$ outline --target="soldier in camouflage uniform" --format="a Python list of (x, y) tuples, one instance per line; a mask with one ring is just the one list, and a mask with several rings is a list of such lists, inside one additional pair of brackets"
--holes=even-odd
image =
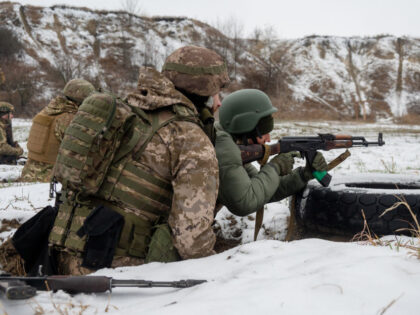
[[(126, 102), (143, 113), (152, 123), (153, 132), (147, 142), (139, 141), (131, 153), (124, 158), (124, 163), (119, 161), (112, 164), (98, 192), (91, 198), (75, 207), (71, 205), (71, 193), (64, 191), (63, 195), (66, 199), (60, 209), (50, 235), (50, 244), (57, 250), (58, 270), (59, 274), (86, 274), (96, 269), (86, 265), (82, 257), (86, 257), (86, 239), (80, 237), (79, 229), (84, 223), (91, 210), (86, 206), (91, 202), (105, 206), (124, 216), (125, 220), (112, 261), (112, 267), (140, 264), (151, 261), (169, 261), (202, 257), (214, 254), (215, 235), (212, 226), (219, 182), (217, 162), (214, 148), (210, 139), (215, 134), (209, 124), (209, 112), (206, 104), (210, 96), (218, 100), (218, 93), (229, 81), (224, 59), (211, 50), (194, 46), (187, 46), (174, 51), (167, 59), (161, 73), (151, 68), (140, 68), (137, 90), (127, 96)], [(96, 94), (85, 100), (83, 106), (106, 99), (106, 94)], [(144, 125), (140, 124), (136, 128), (144, 133)], [(146, 144), (140, 155), (135, 153), (142, 148)]]
[(39, 113), (34, 117), (32, 126), (30, 132), (27, 146), (28, 150), (28, 159), (22, 171), (21, 177), (21, 181), (32, 182), (50, 182), (52, 178), (52, 171), (56, 159), (59, 146), (63, 138), (66, 129), (70, 123), (79, 106), (85, 98), (95, 91), (94, 86), (86, 80), (80, 79), (73, 79), (66, 84), (63, 90), (63, 96), (57, 96)]
[(10, 103), (4, 102), (0, 102), (0, 164), (16, 164), (16, 160), (23, 154), (23, 150), (17, 142), (13, 141), (13, 137), (11, 125), (11, 121), (13, 116), (14, 107)]

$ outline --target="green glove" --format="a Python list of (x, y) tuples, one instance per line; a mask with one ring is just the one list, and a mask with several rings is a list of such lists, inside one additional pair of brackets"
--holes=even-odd
[(275, 168), (280, 176), (283, 176), (291, 173), (293, 169), (294, 162), (294, 158), (297, 157), (301, 157), (300, 153), (295, 151), (292, 152), (284, 153), (277, 154), (274, 158), (269, 161), (269, 164)]
[(310, 165), (308, 161), (307, 160), (305, 168), (303, 168), (302, 177), (305, 181), (308, 181), (314, 178), (313, 174), (311, 174), (315, 171), (322, 172), (327, 171), (327, 166), (328, 166), (326, 161), (322, 154), (319, 152), (317, 152), (311, 165)]

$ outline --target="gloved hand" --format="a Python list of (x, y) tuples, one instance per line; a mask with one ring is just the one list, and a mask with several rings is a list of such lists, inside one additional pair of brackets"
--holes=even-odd
[(317, 152), (311, 165), (310, 165), (308, 161), (307, 160), (306, 165), (304, 169), (303, 168), (302, 176), (305, 181), (308, 181), (314, 178), (312, 174), (313, 171), (327, 171), (327, 163), (325, 159), (321, 153)]
[(293, 168), (294, 163), (294, 159), (295, 157), (299, 157), (301, 156), (299, 152), (293, 151), (294, 152), (282, 153), (281, 153), (277, 155), (272, 159), (268, 162), (274, 167), (275, 167), (279, 175), (282, 176), (289, 174), (290, 174)]

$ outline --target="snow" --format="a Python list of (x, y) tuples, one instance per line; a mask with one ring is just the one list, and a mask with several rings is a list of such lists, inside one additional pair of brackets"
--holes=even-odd
[[(355, 101), (365, 106), (366, 114), (370, 114), (377, 97), (372, 95), (382, 95), (392, 115), (399, 117), (407, 114), (409, 108), (415, 108), (419, 101), (419, 94), (410, 86), (419, 79), (414, 75), (420, 71), (420, 65), (416, 62), (412, 62), (418, 55), (419, 50), (416, 42), (411, 42), (403, 38), (397, 39), (391, 36), (378, 36), (374, 38), (323, 36), (310, 37), (297, 40), (284, 40), (280, 46), (286, 46), (290, 43), (289, 55), (291, 54), (289, 65), (282, 65), (290, 75), (289, 87), (296, 101), (301, 102), (307, 99), (320, 103), (333, 110), (339, 110), (342, 114), (354, 116), (354, 105)], [(399, 65), (399, 56), (397, 46), (398, 40), (402, 40), (404, 52), (402, 79), (403, 91), (397, 91), (395, 87), (397, 81)], [(375, 113), (377, 117), (390, 115), (381, 110)], [(407, 53), (414, 56), (406, 58)], [(363, 114), (361, 107), (359, 115)], [(351, 55), (349, 51), (349, 45), (351, 49)], [(381, 75), (381, 79), (376, 78)]]
[(395, 251), (385, 247), (373, 247), (350, 243), (337, 243), (316, 239), (288, 242), (264, 240), (239, 246), (223, 253), (211, 257), (167, 264), (153, 263), (142, 266), (100, 270), (95, 275), (104, 275), (120, 279), (152, 279), (156, 281), (186, 279), (207, 279), (208, 282), (195, 287), (185, 289), (155, 288), (140, 289), (132, 288), (115, 288), (111, 295), (107, 293), (70, 295), (60, 292), (53, 294), (44, 291), (29, 301), (17, 301), (3, 300), (3, 306), (9, 314), (29, 314), (38, 306), (47, 314), (58, 313), (56, 309), (66, 310), (71, 314), (77, 314), (85, 307), (83, 314), (136, 314), (140, 313), (149, 314), (297, 314), (355, 314), (378, 314), (395, 301), (388, 309), (387, 314), (417, 314), (419, 303), (418, 294), (420, 277), (418, 260), (408, 256), (406, 250)]
[[(309, 110), (312, 105), (334, 111), (330, 117), (355, 117), (374, 112), (377, 119), (381, 117), (400, 116), (415, 113), (420, 101), (418, 86), (420, 70), (419, 57), (420, 46), (418, 38), (385, 36), (367, 37), (311, 36), (300, 39), (286, 39), (278, 40), (273, 36), (263, 45), (253, 45), (251, 41), (243, 41), (244, 46), (236, 57), (232, 49), (226, 49), (223, 38), (218, 39), (214, 29), (198, 21), (187, 18), (134, 16), (123, 12), (105, 12), (73, 7), (58, 6), (31, 11), (26, 9), (27, 14), (20, 15), (21, 4), (14, 3), (13, 10), (4, 23), (14, 31), (27, 49), (22, 56), (22, 62), (44, 69), (42, 75), (48, 75), (44, 63), (48, 61), (51, 67), (71, 71), (72, 77), (99, 78), (105, 88), (123, 96), (136, 85), (135, 78), (130, 76), (117, 84), (110, 84), (115, 79), (109, 74), (122, 67), (116, 60), (124, 53), (124, 58), (129, 57), (133, 67), (153, 65), (159, 70), (170, 53), (181, 46), (192, 45), (211, 47), (222, 54), (230, 65), (239, 60), (232, 82), (246, 85), (246, 69), (249, 65), (264, 72), (260, 61), (269, 61), (274, 69), (282, 69), (280, 89), (283, 84), (288, 86), (285, 90), (296, 101), (294, 107)], [(35, 99), (37, 103), (58, 92), (58, 85), (48, 87), (37, 86)], [(397, 47), (398, 41), (403, 42), (401, 83), (402, 91), (398, 91), (397, 82), (400, 57)], [(23, 16), (29, 27), (24, 28)], [(258, 50), (261, 56), (253, 55)]]
[[(209, 257), (165, 264), (153, 263), (141, 266), (99, 270), (94, 275), (103, 275), (117, 279), (141, 279), (157, 281), (189, 279), (207, 279), (206, 283), (187, 289), (163, 288), (114, 288), (111, 294), (107, 293), (69, 295), (63, 292), (39, 292), (33, 299), (14, 301), (1, 298), (0, 309), (9, 314), (163, 314), (316, 314), (398, 314), (417, 315), (420, 305), (420, 261), (406, 245), (420, 247), (419, 239), (402, 236), (386, 236), (379, 241), (388, 246), (375, 246), (362, 242), (335, 242), (318, 239), (308, 239), (284, 242), (289, 214), (288, 199), (266, 205), (263, 225), (257, 241), (253, 242), (254, 215), (242, 218), (233, 216), (224, 208), (217, 214), (216, 221), (223, 236), (240, 240), (240, 245), (222, 253)], [(326, 132), (364, 136), (371, 141), (376, 141), (378, 132), (383, 132), (386, 145), (382, 147), (356, 148), (351, 149), (352, 156), (331, 172), (335, 184), (339, 185), (350, 175), (354, 181), (374, 176), (379, 182), (388, 173), (402, 180), (419, 182), (420, 164), (420, 126), (394, 125), (390, 122), (374, 124), (365, 124), (342, 122), (292, 122), (276, 122), (276, 127), (272, 134), (272, 141), (286, 135), (313, 135)], [(19, 174), (20, 166), (0, 166), (0, 177), (10, 181), (0, 185), (0, 219), (16, 219), (20, 222), (26, 221), (41, 208), (54, 202), (48, 195), (49, 185), (37, 183), (32, 184), (12, 182)], [(25, 149), (30, 121), (17, 119), (14, 123), (15, 137)], [(341, 152), (335, 151), (324, 152), (327, 160), (331, 160)], [(2, 239), (11, 235), (13, 230), (0, 233)], [(296, 165), (303, 165), (303, 161), (298, 160)]]

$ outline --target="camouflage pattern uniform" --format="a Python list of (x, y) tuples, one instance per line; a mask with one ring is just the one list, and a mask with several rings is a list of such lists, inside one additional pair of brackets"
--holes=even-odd
[[(139, 157), (134, 154), (129, 163), (154, 177), (171, 184), (172, 192), (170, 208), (161, 210), (169, 212), (167, 223), (170, 229), (173, 245), (182, 259), (198, 258), (214, 254), (215, 235), (212, 226), (219, 183), (217, 161), (214, 147), (200, 126), (192, 121), (175, 120), (168, 123), (156, 131)], [(151, 68), (142, 68), (140, 71), (137, 90), (127, 96), (126, 100), (131, 106), (140, 108), (153, 117), (173, 115), (173, 106), (180, 104), (186, 107), (198, 117), (197, 108), (179, 89), (202, 96), (210, 96), (216, 94), (229, 80), (223, 59), (213, 51), (203, 48), (191, 46), (178, 49), (167, 58), (162, 74)], [(85, 274), (93, 271), (82, 267), (82, 259), (77, 255), (71, 254), (67, 247), (58, 252), (59, 272), (65, 274)], [(110, 198), (111, 206), (115, 206), (155, 223), (159, 217), (151, 213), (135, 208), (123, 198)], [(113, 260), (112, 267), (143, 264), (144, 260), (134, 257), (124, 257), (115, 255)], [(196, 69), (201, 65), (207, 65), (197, 72)], [(132, 176), (131, 180), (139, 180)], [(108, 177), (107, 181), (114, 181)]]
[[(147, 146), (144, 152), (136, 162), (146, 166), (149, 170), (172, 183), (173, 191), (172, 204), (168, 221), (173, 234), (174, 244), (183, 259), (202, 257), (213, 254), (213, 249), (215, 237), (211, 227), (214, 215), (213, 211), (217, 197), (218, 183), (218, 168), (214, 149), (209, 139), (198, 125), (188, 121), (174, 121), (161, 129), (155, 134)], [(138, 93), (130, 94), (127, 99), (130, 104), (146, 110), (155, 110), (166, 107), (170, 104), (183, 103), (196, 112), (194, 105), (179, 92), (175, 90), (171, 82), (157, 72), (146, 69), (140, 72)], [(145, 90), (149, 91), (146, 97), (140, 92)]]
[(23, 150), (18, 143), (13, 141), (11, 126), (11, 122), (9, 118), (5, 119), (1, 117), (2, 116), (10, 113), (14, 111), (14, 107), (10, 104), (6, 102), (0, 102), (0, 159), (0, 163), (12, 163), (14, 161), (23, 154)]
[[(67, 83), (63, 90), (63, 96), (59, 96), (55, 98), (39, 113), (35, 116), (33, 125), (29, 133), (28, 148), (28, 159), (22, 171), (20, 180), (27, 182), (50, 182), (52, 178), (52, 174), (55, 158), (57, 154), (59, 145), (64, 137), (64, 133), (74, 116), (79, 106), (85, 98), (95, 90), (92, 84), (85, 80), (81, 79), (73, 79)], [(47, 117), (51, 120), (52, 126), (51, 125), (53, 136), (50, 132), (46, 133), (42, 133), (40, 129), (34, 126), (37, 118)], [(35, 140), (36, 143), (50, 141), (44, 144), (45, 146), (50, 145), (50, 157), (42, 156), (36, 154), (32, 146)], [(56, 139), (47, 139), (52, 136)]]
[[(77, 111), (78, 105), (62, 96), (58, 96), (51, 101), (40, 113), (41, 115), (56, 116), (53, 128), (55, 137), (60, 144), (64, 136), (64, 132), (72, 120), (74, 115)], [(29, 157), (22, 171), (21, 177), (21, 181), (30, 182), (49, 182), (52, 176), (53, 164), (46, 162), (38, 161)]]

